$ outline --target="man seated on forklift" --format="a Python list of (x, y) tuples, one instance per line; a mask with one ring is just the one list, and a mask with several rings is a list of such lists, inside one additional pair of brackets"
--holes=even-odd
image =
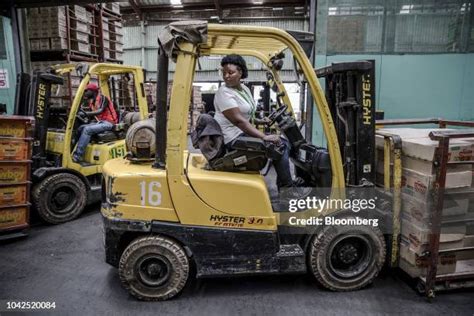
[(113, 130), (114, 125), (118, 123), (118, 117), (112, 102), (108, 96), (101, 94), (98, 85), (94, 83), (89, 83), (84, 93), (84, 99), (91, 111), (85, 111), (85, 114), (89, 117), (94, 117), (96, 121), (91, 123), (80, 126), (78, 130), (79, 139), (77, 143), (77, 146), (72, 158), (75, 163), (80, 163), (82, 162), (85, 149), (89, 143), (92, 136), (103, 132)]

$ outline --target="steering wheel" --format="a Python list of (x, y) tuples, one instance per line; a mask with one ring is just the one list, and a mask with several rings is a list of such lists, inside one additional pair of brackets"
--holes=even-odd
[(271, 121), (267, 124), (269, 128), (270, 127), (285, 113), (288, 108), (288, 106), (286, 105), (282, 105), (268, 116), (268, 119)]
[(87, 124), (89, 123), (89, 119), (86, 113), (83, 109), (79, 109), (76, 115), (76, 119), (77, 119), (83, 124)]

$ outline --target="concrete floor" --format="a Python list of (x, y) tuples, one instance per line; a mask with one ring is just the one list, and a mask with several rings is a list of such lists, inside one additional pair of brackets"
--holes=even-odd
[[(386, 273), (378, 277), (373, 285), (360, 291), (347, 293), (333, 293), (318, 287), (311, 276), (275, 276), (194, 280), (189, 283), (181, 295), (167, 302), (140, 302), (129, 295), (121, 286), (117, 271), (105, 263), (102, 238), (102, 222), (98, 210), (100, 205), (94, 205), (87, 213), (75, 221), (56, 226), (40, 225), (32, 228), (27, 238), (0, 243), (0, 300), (56, 301), (56, 315), (124, 315), (128, 314), (195, 315), (311, 315), (319, 314), (334, 315), (408, 314), (413, 315), (474, 315), (474, 291), (470, 290), (438, 294), (435, 303), (429, 303), (405, 283), (392, 273)], [(35, 311), (35, 315), (51, 313)]]

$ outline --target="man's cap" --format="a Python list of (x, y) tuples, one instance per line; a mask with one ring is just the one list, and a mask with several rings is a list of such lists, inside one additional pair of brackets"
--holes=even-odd
[(99, 90), (99, 88), (97, 84), (93, 83), (89, 83), (86, 88), (86, 90), (97, 91)]

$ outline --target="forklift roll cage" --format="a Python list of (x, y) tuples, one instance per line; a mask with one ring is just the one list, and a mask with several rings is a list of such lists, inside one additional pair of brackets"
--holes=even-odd
[[(102, 94), (109, 96), (111, 95), (109, 89), (108, 80), (112, 75), (133, 74), (134, 78), (135, 91), (137, 91), (137, 102), (139, 109), (140, 119), (145, 119), (148, 115), (148, 109), (143, 84), (144, 80), (143, 69), (140, 67), (106, 63), (98, 63), (90, 66), (83, 75), (81, 82), (74, 97), (68, 118), (64, 138), (64, 145), (62, 159), (62, 166), (75, 169), (78, 166), (72, 160), (72, 155), (68, 154), (72, 152), (71, 143), (75, 119), (80, 107), (85, 89), (93, 76), (97, 76)], [(91, 165), (89, 166), (80, 166), (81, 173), (86, 176), (102, 172), (102, 165)], [(74, 70), (77, 66), (71, 63), (66, 65), (61, 65), (53, 69), (60, 75), (64, 75)]]
[[(182, 127), (187, 126), (187, 106), (189, 102), (193, 79), (188, 76), (194, 76), (197, 57), (202, 56), (236, 54), (255, 57), (261, 60), (273, 74), (276, 83), (280, 91), (285, 91), (277, 71), (272, 65), (272, 60), (286, 49), (290, 49), (294, 57), (298, 62), (306, 78), (315, 102), (327, 140), (332, 172), (332, 188), (342, 193), (345, 186), (340, 150), (336, 132), (333, 121), (326, 99), (318, 81), (312, 65), (295, 37), (280, 29), (268, 27), (236, 26), (215, 24), (207, 24), (207, 42), (198, 47), (188, 42), (179, 43), (174, 81), (184, 83), (179, 85), (173, 85), (170, 101), (169, 120), (165, 117), (158, 121), (167, 122), (166, 161), (168, 177), (180, 177), (184, 175), (184, 165), (180, 162), (187, 147), (187, 129)], [(288, 105), (291, 112), (291, 104), (286, 93), (283, 96), (283, 102)], [(297, 32), (292, 32), (294, 36)], [(158, 118), (160, 113), (156, 113)]]

